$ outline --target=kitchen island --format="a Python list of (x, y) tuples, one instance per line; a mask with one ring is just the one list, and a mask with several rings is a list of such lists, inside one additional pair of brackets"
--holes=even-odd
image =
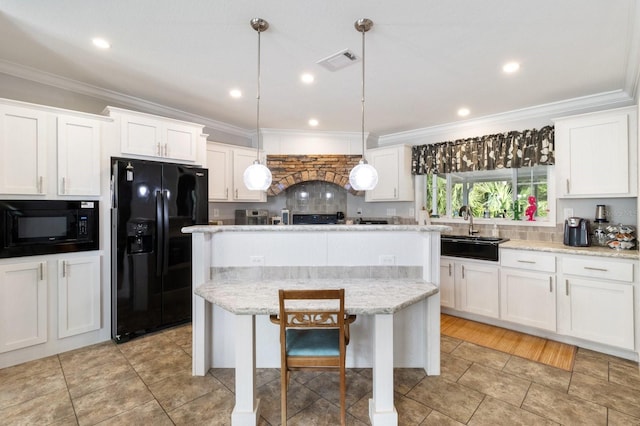
[(397, 425), (397, 414), (393, 405), (393, 367), (421, 367), (430, 375), (439, 375), (440, 300), (438, 291), (440, 247), (440, 233), (450, 231), (445, 226), (386, 225), (291, 225), (283, 226), (196, 226), (183, 229), (193, 234), (193, 375), (203, 375), (212, 367), (236, 369), (236, 404), (232, 416), (232, 424), (256, 424), (259, 419), (259, 401), (255, 397), (255, 367), (279, 368), (279, 329), (268, 321), (268, 314), (277, 313), (277, 288), (346, 288), (346, 311), (359, 316), (351, 328), (352, 338), (347, 351), (347, 367), (373, 368), (373, 396), (368, 407), (372, 424)]

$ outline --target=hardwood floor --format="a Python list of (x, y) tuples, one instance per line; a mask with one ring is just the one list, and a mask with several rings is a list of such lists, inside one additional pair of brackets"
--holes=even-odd
[(526, 334), (468, 320), (448, 315), (441, 314), (441, 334), (456, 338), (513, 355), (559, 368), (568, 371), (572, 371), (575, 359), (577, 348), (574, 346)]

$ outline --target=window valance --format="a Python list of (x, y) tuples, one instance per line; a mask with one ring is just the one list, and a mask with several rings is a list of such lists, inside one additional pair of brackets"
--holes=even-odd
[(412, 174), (416, 175), (489, 170), (509, 168), (531, 167), (537, 165), (555, 165), (554, 144), (554, 126), (547, 126), (538, 130), (534, 129), (522, 131), (515, 131), (431, 144), (412, 146)]

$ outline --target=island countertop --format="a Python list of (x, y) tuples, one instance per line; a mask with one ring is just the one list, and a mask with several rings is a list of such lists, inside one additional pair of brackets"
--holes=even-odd
[(183, 233), (208, 233), (231, 232), (316, 232), (320, 231), (329, 232), (356, 232), (379, 231), (402, 232), (402, 231), (423, 232), (451, 232), (452, 228), (445, 225), (344, 225), (341, 224), (337, 225), (221, 225), (198, 225), (181, 228)]
[(637, 249), (627, 250), (618, 250), (600, 246), (580, 247), (567, 246), (560, 242), (521, 240), (510, 240), (500, 244), (500, 248), (508, 249), (537, 251), (555, 253), (603, 257), (611, 257), (613, 258), (639, 260), (639, 253)]
[(391, 314), (430, 296), (438, 292), (438, 287), (421, 279), (401, 278), (380, 278), (374, 279), (295, 279), (273, 280), (235, 280), (208, 282), (197, 287), (194, 293), (234, 314), (260, 315), (275, 314), (279, 313), (278, 296), (278, 289), (322, 289), (345, 288), (346, 313), (360, 315)]

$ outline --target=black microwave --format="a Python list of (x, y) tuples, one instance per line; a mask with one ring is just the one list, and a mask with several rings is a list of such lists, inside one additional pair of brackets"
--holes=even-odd
[(0, 200), (0, 258), (4, 258), (95, 250), (99, 249), (99, 201), (32, 200)]

